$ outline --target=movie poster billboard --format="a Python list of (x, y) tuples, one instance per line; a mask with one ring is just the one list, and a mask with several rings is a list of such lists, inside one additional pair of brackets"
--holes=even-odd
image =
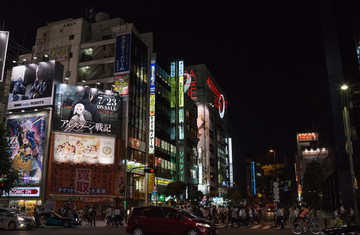
[(101, 90), (94, 88), (88, 88), (80, 86), (61, 84), (57, 84), (56, 88), (55, 103), (55, 109), (53, 121), (53, 129), (56, 131), (74, 133), (118, 134), (120, 126), (118, 123), (119, 119), (118, 115), (119, 95), (108, 90)]
[(115, 142), (115, 138), (113, 137), (96, 136), (88, 135), (79, 135), (63, 133), (55, 133), (54, 140), (54, 148), (53, 161), (63, 163), (100, 164), (114, 164)]
[(0, 31), (0, 82), (4, 81), (3, 80), (3, 78), (5, 67), (6, 57), (8, 44), (9, 36), (9, 32), (7, 31)]
[(19, 180), (19, 184), (37, 184), (41, 182), (42, 175), (43, 161), (45, 155), (46, 137), (46, 132), (48, 121), (48, 116), (46, 112), (37, 112), (39, 113), (13, 115), (8, 117), (7, 122), (7, 137), (9, 142), (11, 154), (11, 158), (13, 162), (14, 169), (19, 171), (20, 175)]
[(43, 62), (45, 61), (37, 63), (18, 66), (13, 68), (12, 73), (10, 91), (8, 102), (8, 110), (24, 108), (30, 108), (34, 107), (52, 105), (53, 103), (53, 93), (54, 81), (61, 81), (63, 72), (63, 66), (57, 62), (57, 67), (55, 70), (55, 61)]

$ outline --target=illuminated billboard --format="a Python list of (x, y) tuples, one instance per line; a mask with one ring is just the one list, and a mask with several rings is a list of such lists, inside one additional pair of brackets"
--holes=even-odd
[(129, 94), (129, 74), (128, 73), (126, 74), (115, 75), (114, 78), (114, 91), (119, 93), (120, 96), (125, 96)]
[(90, 169), (83, 166), (79, 167), (80, 168), (74, 166), (72, 167), (54, 164), (51, 168), (49, 180), (47, 184), (50, 194), (65, 195), (73, 194), (82, 195), (112, 195), (114, 192), (114, 181), (115, 175), (114, 171), (102, 168), (94, 168)]
[(39, 113), (12, 115), (7, 118), (7, 135), (9, 142), (14, 169), (19, 171), (20, 175), (19, 180), (19, 184), (37, 184), (41, 182), (42, 176), (43, 160), (45, 155), (46, 137), (46, 133), (48, 122), (48, 114), (45, 112), (39, 112)]
[(301, 142), (317, 141), (318, 139), (318, 134), (316, 133), (300, 133), (296, 135), (298, 136), (297, 137), (298, 143)]
[(113, 137), (96, 136), (88, 135), (80, 135), (60, 133), (55, 133), (54, 138), (54, 148), (53, 161), (63, 163), (100, 164), (114, 164), (115, 142), (115, 138)]
[(10, 91), (8, 102), (8, 110), (24, 108), (28, 108), (42, 106), (52, 105), (53, 97), (52, 99), (53, 92), (54, 82), (58, 82), (62, 79), (63, 71), (63, 67), (60, 63), (56, 63), (56, 68), (55, 65), (55, 61), (49, 61), (47, 62), (41, 62), (34, 64), (30, 64), (19, 66), (13, 67), (12, 73)]
[(57, 84), (55, 99), (55, 109), (53, 121), (53, 129), (56, 131), (76, 133), (119, 134), (118, 115), (118, 107), (119, 97), (117, 93), (114, 93), (108, 90), (101, 90), (94, 88), (86, 88), (81, 86), (77, 86), (64, 84)]
[(179, 61), (179, 107), (184, 107), (184, 63), (183, 61)]
[(119, 73), (123, 73), (127, 72), (127, 74), (130, 70), (130, 66), (131, 46), (131, 33), (127, 33), (129, 34), (118, 35), (116, 38), (116, 44), (115, 65), (115, 74)]
[(184, 77), (185, 81), (184, 88), (184, 93), (186, 93), (189, 97), (193, 99), (197, 99), (197, 79), (192, 69), (190, 72), (184, 71)]
[(8, 44), (9, 36), (9, 32), (5, 31), (0, 31), (0, 82), (4, 81), (3, 80), (3, 78), (5, 67), (6, 57)]
[(211, 91), (213, 92), (214, 96), (214, 106), (219, 109), (219, 114), (220, 118), (224, 118), (225, 114), (225, 110), (227, 109), (227, 103), (228, 103), (224, 96), (218, 89), (213, 81), (212, 81), (209, 76), (207, 79), (207, 84)]
[(155, 72), (156, 66), (155, 59), (152, 59), (152, 62), (150, 68), (150, 107), (149, 112), (150, 117), (149, 122), (149, 159), (150, 157), (149, 162), (153, 162), (154, 158), (153, 154), (155, 153), (155, 106), (156, 88), (155, 84), (156, 80), (156, 70)]

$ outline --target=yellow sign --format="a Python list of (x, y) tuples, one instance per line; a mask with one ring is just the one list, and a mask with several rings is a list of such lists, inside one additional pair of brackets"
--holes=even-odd
[(151, 194), (152, 194), (155, 180), (154, 173), (150, 173), (148, 174), (149, 178), (148, 193)]

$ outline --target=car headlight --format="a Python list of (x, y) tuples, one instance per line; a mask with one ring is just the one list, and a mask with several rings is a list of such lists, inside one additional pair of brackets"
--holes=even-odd
[(210, 228), (211, 226), (209, 224), (201, 223), (196, 223), (196, 226), (200, 226)]
[(19, 222), (20, 221), (24, 221), (25, 219), (21, 217), (18, 217)]

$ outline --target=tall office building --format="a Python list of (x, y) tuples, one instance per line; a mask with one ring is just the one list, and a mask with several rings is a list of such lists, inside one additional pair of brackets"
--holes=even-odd
[(202, 65), (186, 66), (184, 79), (185, 83), (184, 87), (184, 91), (190, 98), (194, 100), (197, 106), (198, 112), (197, 122), (199, 142), (197, 146), (199, 175), (198, 189), (205, 194), (209, 194), (214, 197), (221, 197), (228, 193), (228, 188), (232, 186), (233, 182), (232, 169), (231, 143), (228, 132), (228, 101), (227, 97), (206, 66)]

